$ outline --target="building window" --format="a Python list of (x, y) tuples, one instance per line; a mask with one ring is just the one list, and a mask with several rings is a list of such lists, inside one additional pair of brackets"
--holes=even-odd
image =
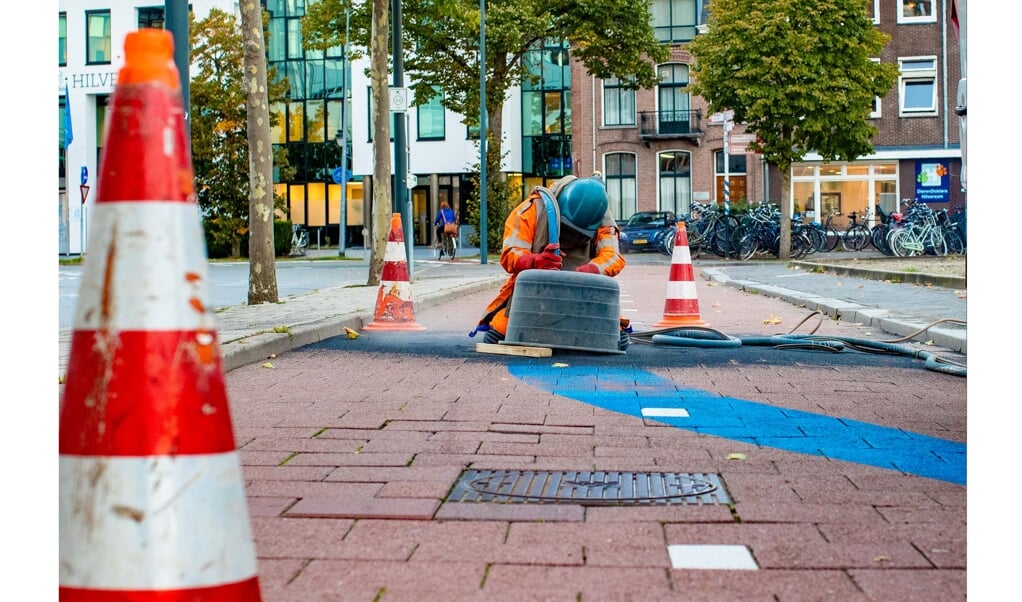
[(672, 211), (676, 214), (690, 213), (691, 197), (691, 153), (679, 151), (666, 151), (658, 153), (658, 172), (659, 186), (658, 211)]
[(140, 7), (138, 10), (138, 29), (146, 28), (165, 29), (165, 11), (164, 7)]
[[(727, 201), (731, 203), (748, 201), (747, 186), (747, 154), (727, 154), (728, 162), (728, 188)], [(715, 151), (715, 165), (716, 199), (719, 203), (723, 203), (725, 199), (724, 186), (724, 162), (725, 154), (721, 151)]]
[(689, 67), (684, 64), (665, 64), (658, 67), (660, 82), (658, 86), (658, 133), (667, 134), (687, 133), (691, 131), (690, 120), (690, 97), (687, 90), (689, 79)]
[(547, 39), (529, 48), (521, 60), (525, 73), (522, 82), (522, 170), (526, 177), (558, 178), (572, 173), (571, 136), (572, 125), (571, 116), (570, 64), (567, 41)]
[(935, 115), (937, 111), (937, 70), (935, 57), (913, 57), (899, 59), (900, 74), (899, 83), (900, 115)]
[[(876, 96), (873, 101), (872, 108), (869, 117), (875, 119), (881, 118), (882, 97)], [(881, 59), (875, 58), (870, 60), (876, 63), (879, 63)]]
[[(373, 142), (374, 128), (375, 128), (374, 115), (376, 111), (372, 87), (367, 88), (368, 101), (367, 105), (369, 109), (367, 117), (368, 121), (368, 138), (367, 142)], [(395, 129), (395, 116), (398, 114), (393, 111), (389, 111), (390, 125), (390, 142), (393, 142), (393, 136)]]
[(110, 64), (112, 56), (111, 49), (111, 37), (110, 10), (101, 11), (86, 11), (86, 64)]
[(637, 201), (636, 156), (631, 153), (610, 153), (605, 156), (605, 168), (604, 173), (610, 208), (615, 219), (622, 220), (626, 219), (638, 210)]
[(609, 78), (603, 82), (603, 94), (604, 126), (636, 125), (635, 89), (625, 86), (618, 78)]
[(699, 22), (698, 8), (701, 3), (694, 0), (652, 0), (651, 15), (651, 20), (657, 40), (661, 42), (672, 43), (688, 42), (694, 39), (696, 34), (696, 27)]
[(58, 153), (59, 177), (64, 178), (66, 174), (66, 126), (68, 121), (67, 108), (68, 98), (61, 96), (59, 104), (58, 149)]
[(434, 88), (436, 93), (428, 102), (416, 106), (417, 126), (417, 135), (419, 140), (443, 140), (445, 136), (445, 109), (443, 105), (443, 95), (440, 88)]
[(66, 13), (60, 13), (58, 27), (59, 34), (58, 43), (58, 50), (59, 66), (67, 66), (67, 20)]
[(897, 21), (899, 24), (916, 23), (929, 23), (936, 22), (936, 16), (933, 10), (933, 0), (901, 0), (900, 4), (902, 8), (898, 12), (898, 17)]
[(880, 24), (880, 0), (873, 0), (868, 6), (868, 10), (874, 24)]

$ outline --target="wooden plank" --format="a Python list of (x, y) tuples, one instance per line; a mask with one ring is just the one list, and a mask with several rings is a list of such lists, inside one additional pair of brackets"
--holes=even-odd
[(539, 347), (477, 343), (476, 346), (476, 351), (482, 353), (535, 357), (548, 357), (552, 356), (552, 349), (544, 347)]

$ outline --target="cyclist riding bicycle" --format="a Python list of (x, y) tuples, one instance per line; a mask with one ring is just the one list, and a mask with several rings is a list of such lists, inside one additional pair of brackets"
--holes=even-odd
[[(447, 201), (443, 201), (435, 217), (434, 222), (436, 237), (436, 245), (442, 248), (443, 238), (447, 229), (452, 229), (456, 232), (457, 225), (455, 213)], [(450, 224), (453, 226), (446, 226)], [(451, 235), (454, 235), (452, 231)]]

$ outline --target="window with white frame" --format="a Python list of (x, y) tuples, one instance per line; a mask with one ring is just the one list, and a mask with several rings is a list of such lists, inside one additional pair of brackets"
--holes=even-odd
[[(882, 97), (876, 96), (873, 101), (872, 108), (869, 117), (875, 119), (881, 118)], [(871, 58), (870, 60), (876, 63), (880, 62), (880, 58)]]
[(652, 0), (651, 9), (651, 22), (656, 38), (659, 42), (674, 43), (685, 42), (693, 40), (696, 34), (696, 27), (699, 23), (699, 11), (702, 3), (695, 0)]
[(936, 22), (936, 15), (934, 11), (934, 0), (900, 0), (900, 8), (897, 12), (898, 17), (896, 21), (900, 24), (919, 23), (931, 23)]
[(874, 24), (880, 24), (880, 0), (872, 0), (872, 3), (869, 7), (870, 15)]
[(603, 81), (603, 94), (604, 126), (636, 125), (635, 97), (635, 89), (628, 87), (617, 78), (613, 77)]
[(937, 111), (937, 62), (936, 57), (912, 57), (899, 59), (900, 76), (899, 81), (899, 105), (900, 115), (934, 115)]
[(615, 219), (626, 219), (637, 211), (636, 155), (629, 153), (609, 153), (604, 158), (605, 168), (604, 173), (610, 208)]
[(658, 171), (659, 189), (658, 210), (665, 211), (672, 211), (678, 215), (690, 212), (691, 198), (691, 153), (682, 151), (665, 151), (658, 153)]

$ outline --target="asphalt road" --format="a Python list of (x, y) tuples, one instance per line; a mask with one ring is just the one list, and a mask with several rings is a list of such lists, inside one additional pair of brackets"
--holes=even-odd
[[(329, 259), (336, 254), (336, 250), (309, 251), (309, 260), (281, 260), (276, 263), (278, 295), (281, 299), (330, 287), (366, 284), (368, 275), (368, 261), (357, 257), (358, 249), (349, 252), (349, 259)], [(208, 295), (215, 309), (247, 303), (249, 268), (248, 261), (226, 262), (209, 262), (209, 284)], [(83, 267), (79, 265), (59, 265), (59, 330), (73, 329), (75, 308), (81, 283)], [(464, 249), (465, 262), (434, 259), (430, 248), (416, 247), (412, 271), (413, 277), (441, 277), (446, 273), (474, 266), (478, 267), (478, 249)], [(670, 263), (670, 257), (657, 253), (631, 253), (626, 256), (630, 264)]]

